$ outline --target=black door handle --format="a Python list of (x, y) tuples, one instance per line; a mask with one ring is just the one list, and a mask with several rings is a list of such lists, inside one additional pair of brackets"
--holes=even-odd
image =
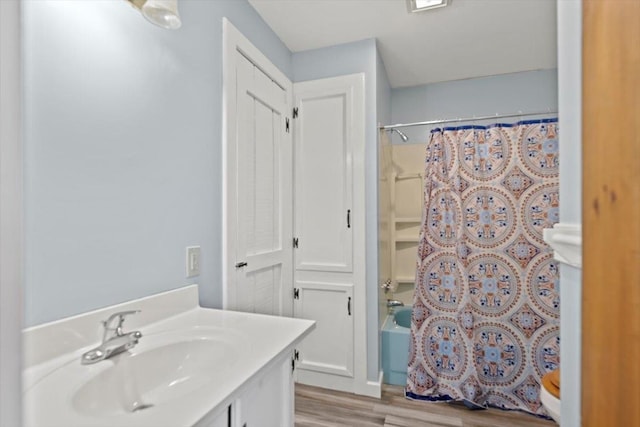
[(247, 262), (240, 262), (234, 265), (236, 266), (234, 267), (239, 268), (244, 267), (248, 265)]
[(347, 210), (347, 227), (350, 228), (350, 210), (351, 209)]
[(348, 315), (351, 316), (351, 297), (348, 297), (348, 302), (347, 307), (348, 311)]

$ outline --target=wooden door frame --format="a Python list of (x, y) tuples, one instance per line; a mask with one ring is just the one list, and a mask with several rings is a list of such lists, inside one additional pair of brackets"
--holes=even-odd
[[(237, 184), (235, 176), (235, 166), (237, 162), (236, 149), (237, 134), (236, 129), (237, 118), (236, 113), (237, 104), (235, 62), (236, 51), (240, 53), (261, 70), (277, 84), (287, 91), (287, 105), (291, 107), (293, 86), (291, 81), (256, 47), (226, 18), (223, 18), (223, 106), (222, 135), (222, 191), (223, 195), (222, 210), (222, 304), (224, 309), (235, 307), (236, 299), (236, 278), (235, 273), (236, 253), (236, 192)], [(292, 221), (284, 221), (283, 228), (283, 246), (292, 239)], [(293, 288), (293, 284), (288, 282), (283, 290), (283, 295), (291, 295), (291, 303), (283, 305), (285, 315), (291, 315), (293, 308), (292, 291), (287, 293), (287, 289)], [(286, 143), (291, 143), (291, 132), (285, 135)]]
[(640, 426), (640, 281), (640, 5), (637, 0), (584, 0), (583, 5), (583, 104), (583, 200), (582, 205), (583, 227), (582, 356), (581, 419), (582, 426)]

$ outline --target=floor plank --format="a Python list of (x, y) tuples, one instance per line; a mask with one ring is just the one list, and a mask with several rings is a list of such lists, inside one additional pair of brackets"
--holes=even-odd
[(385, 422), (384, 426), (387, 427), (391, 426), (396, 427), (445, 427), (450, 424), (444, 424), (428, 422), (420, 421), (415, 419), (411, 419), (392, 415), (385, 416)]
[(378, 399), (298, 384), (296, 384), (295, 419), (295, 427), (343, 427), (347, 426), (368, 427), (372, 426), (395, 427), (553, 427), (555, 423), (519, 411), (504, 411), (496, 409), (478, 410), (469, 410), (465, 406), (438, 402), (413, 401), (405, 398), (403, 387), (383, 385), (382, 399)]

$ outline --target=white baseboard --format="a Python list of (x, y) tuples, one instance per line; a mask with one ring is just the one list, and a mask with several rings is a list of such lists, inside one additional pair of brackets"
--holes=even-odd
[(332, 390), (355, 393), (355, 378), (345, 377), (302, 369), (296, 369), (296, 383), (318, 387)]
[(319, 387), (332, 390), (347, 392), (380, 399), (383, 377), (383, 373), (381, 370), (377, 381), (371, 381), (357, 382), (354, 378), (342, 377), (335, 375), (328, 374), (310, 371), (309, 370), (297, 369), (297, 375), (296, 382), (302, 384)]
[(356, 394), (372, 397), (380, 399), (381, 395), (383, 379), (383, 371), (379, 371), (379, 376), (377, 381), (367, 381), (364, 387), (356, 391)]

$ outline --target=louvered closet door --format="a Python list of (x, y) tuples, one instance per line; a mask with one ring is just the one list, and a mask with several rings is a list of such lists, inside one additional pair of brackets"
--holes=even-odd
[[(237, 181), (238, 185), (237, 260), (237, 310), (257, 313), (279, 315), (287, 314), (286, 303), (291, 301), (290, 290), (292, 279), (291, 245), (290, 238), (285, 242), (283, 230), (286, 225), (285, 221), (291, 221), (291, 149), (286, 139), (286, 92), (257, 67), (237, 52), (237, 98), (238, 112)], [(285, 293), (286, 283), (289, 290)]]

